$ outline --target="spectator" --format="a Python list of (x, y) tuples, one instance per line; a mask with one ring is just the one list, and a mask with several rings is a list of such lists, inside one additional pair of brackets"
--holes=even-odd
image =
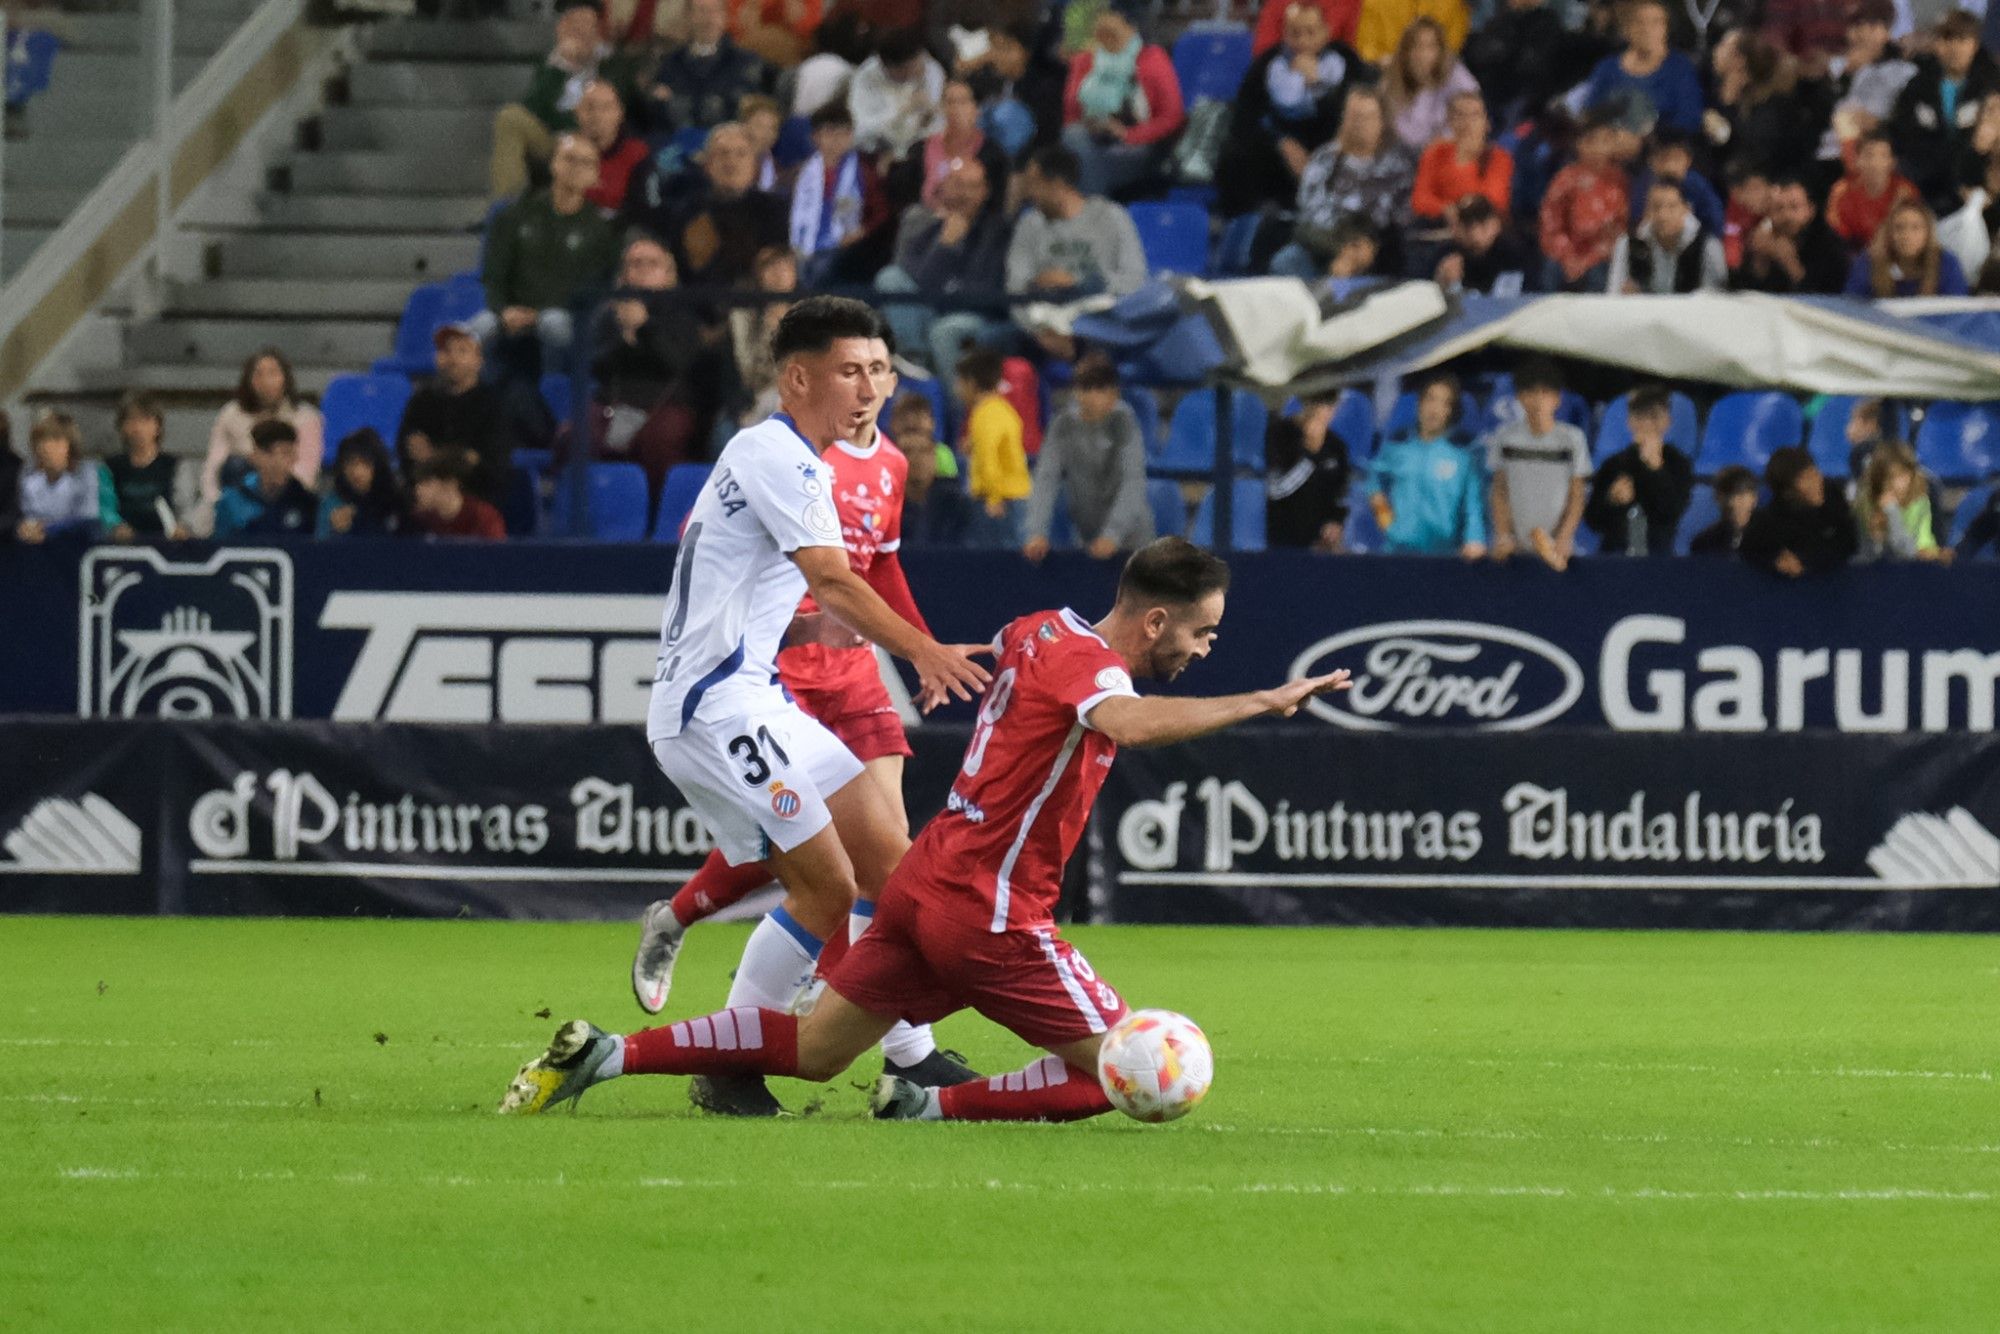
[(0, 410), (0, 541), (15, 539), (20, 517), (20, 482), (23, 469), (20, 457), (13, 448), (12, 419), (6, 412)]
[[(1761, 166), (1733, 161), (1728, 167), (1729, 195), (1725, 211), (1725, 222), (1722, 234), (1726, 257), (1733, 271), (1744, 263), (1749, 238), (1771, 213), (1771, 183), (1769, 173)], [(1844, 267), (1840, 282), (1845, 283)]]
[(1883, 401), (1878, 398), (1859, 399), (1850, 410), (1844, 433), (1849, 450), (1849, 477), (1859, 478), (1865, 475), (1874, 451), (1890, 442), (1883, 428)]
[(1820, 151), (1820, 158), (1840, 162), (1847, 148), (1865, 134), (1887, 125), (1899, 94), (1916, 72), (1916, 65), (1900, 57), (1891, 44), (1891, 28), (1896, 12), (1891, 0), (1860, 0), (1849, 16), (1845, 32), (1845, 50), (1829, 63), (1829, 90), (1835, 101)]
[(1347, 216), (1337, 223), (1328, 242), (1334, 255), (1328, 266), (1324, 288), (1336, 303), (1345, 301), (1367, 287), (1375, 285), (1375, 281), (1369, 277), (1378, 260), (1379, 246), (1373, 230), (1365, 220), (1357, 216)]
[[(998, 193), (990, 185), (987, 161), (976, 155), (963, 161), (946, 177), (934, 208), (917, 205), (907, 210), (899, 228), (892, 265), (877, 275), (876, 284), (881, 291), (949, 296), (984, 296), (1006, 290), (1009, 225)], [(967, 341), (983, 341), (997, 336), (994, 325), (1004, 323), (1004, 311), (928, 310), (921, 306), (898, 303), (882, 307), (907, 354), (926, 355), (932, 371), (941, 374), (954, 367)]]
[(794, 188), (790, 212), (790, 246), (802, 262), (801, 280), (809, 289), (842, 280), (860, 242), (888, 219), (888, 203), (875, 167), (855, 147), (855, 126), (847, 108), (835, 102), (816, 111), (810, 121), (815, 152), (802, 169)]
[(1293, 240), (1272, 259), (1271, 272), (1310, 280), (1324, 273), (1333, 256), (1331, 242), (1336, 225), (1344, 215), (1358, 215), (1375, 229), (1385, 251), (1384, 268), (1401, 268), (1400, 229), (1408, 219), (1415, 169), (1414, 160), (1389, 132), (1383, 99), (1375, 90), (1357, 87), (1350, 90), (1339, 136), (1313, 153), (1301, 175), (1297, 198), (1298, 221)]
[(789, 244), (789, 209), (786, 201), (756, 189), (757, 163), (755, 144), (743, 126), (731, 122), (711, 128), (701, 160), (702, 179), (692, 186), (652, 173), (644, 180), (638, 202), (641, 226), (666, 241), (675, 258), (681, 281), (693, 287), (729, 287), (745, 285), (753, 279), (756, 256), (768, 249)]
[(1360, 0), (1262, 0), (1253, 32), (1253, 55), (1261, 57), (1282, 46), (1291, 47), (1289, 28), (1301, 5), (1310, 6), (1319, 16), (1318, 27), (1343, 46), (1351, 48), (1356, 36), (1361, 8)]
[(792, 74), (791, 116), (806, 117), (833, 100), (845, 101), (855, 70), (872, 54), (873, 28), (851, 9), (842, 9), (825, 19), (815, 33), (816, 52), (804, 60)]
[(592, 371), (596, 399), (592, 421), (594, 458), (636, 461), (646, 471), (651, 492), (657, 494), (669, 469), (696, 456), (702, 405), (712, 406), (712, 394), (699, 393), (696, 384), (713, 379), (699, 374), (699, 365), (709, 358), (700, 326), (687, 303), (671, 295), (679, 284), (673, 256), (657, 238), (641, 234), (626, 242), (614, 295), (596, 317)]
[(1492, 432), (1487, 445), (1487, 470), (1491, 476), (1492, 554), (1496, 560), (1509, 560), (1518, 548), (1528, 548), (1553, 569), (1564, 570), (1573, 556), (1576, 530), (1584, 512), (1586, 490), (1592, 469), (1589, 445), (1580, 429), (1556, 418), (1563, 397), (1563, 381), (1552, 362), (1536, 357), (1517, 369), (1513, 390), (1521, 413)]
[(1857, 142), (1852, 168), (1831, 188), (1825, 212), (1829, 226), (1853, 252), (1867, 247), (1895, 204), (1907, 199), (1921, 199), (1914, 185), (1897, 172), (1892, 141), (1884, 131), (1870, 131)]
[(1121, 297), (1141, 287), (1147, 276), (1147, 262), (1135, 227), (1123, 207), (1099, 196), (1087, 196), (1079, 187), (1079, 164), (1076, 155), (1063, 145), (1036, 150), (1021, 174), (1022, 191), (1031, 206), (1017, 220), (1006, 258), (1006, 286), (1010, 294), (1050, 300), (1066, 300), (1102, 292)]
[(1145, 43), (1135, 24), (1140, 0), (1116, 0), (1095, 18), (1092, 47), (1073, 57), (1065, 90), (1063, 142), (1079, 156), (1080, 185), (1086, 194), (1115, 195), (1154, 179), (1164, 166), (1174, 140), (1186, 123), (1179, 80), (1167, 51), (1157, 45)]
[(1433, 18), (1419, 17), (1402, 34), (1394, 54), (1386, 67), (1381, 87), (1396, 138), (1414, 155), (1422, 152), (1445, 132), (1451, 101), (1460, 94), (1479, 95), (1479, 85), (1446, 44), (1442, 28)]
[(415, 501), (414, 523), (423, 533), (434, 538), (461, 538), (497, 541), (506, 538), (504, 522), (497, 509), (478, 497), (464, 492), (464, 463), (447, 451), (433, 457), (418, 467), (415, 473), (414, 493)]
[(1678, 180), (1690, 210), (1711, 235), (1721, 238), (1726, 236), (1726, 213), (1724, 203), (1707, 179), (1693, 169), (1694, 157), (1687, 137), (1671, 130), (1660, 130), (1655, 133), (1647, 148), (1646, 167), (1631, 183), (1630, 222), (1635, 228), (1643, 219), (1653, 181), (1664, 178)]
[(688, 0), (689, 38), (684, 45), (666, 54), (657, 66), (648, 93), (647, 126), (655, 135), (689, 129), (712, 129), (730, 121), (745, 96), (767, 90), (771, 74), (756, 55), (737, 44), (727, 31), (727, 0)]
[(1455, 53), (1465, 44), (1471, 18), (1464, 0), (1363, 0), (1353, 42), (1362, 59), (1379, 66), (1386, 64), (1412, 24), (1422, 19), (1429, 19), (1441, 28), (1447, 49)]
[(978, 347), (966, 353), (956, 366), (957, 399), (967, 406), (965, 445), (969, 474), (968, 495), (973, 505), (967, 535), (970, 546), (1019, 550), (1023, 545), (1021, 528), (1024, 503), (1033, 490), (1023, 445), (1023, 424), (1019, 414), (1002, 393), (1003, 359), (998, 351)]
[(1866, 251), (1854, 259), (1845, 290), (1848, 295), (1877, 297), (1940, 296), (1967, 296), (1969, 287), (1957, 258), (1939, 245), (1934, 217), (1923, 203), (1911, 200), (1895, 205)]
[(477, 492), (497, 504), (505, 494), (511, 452), (500, 390), (482, 381), (484, 357), (480, 341), (470, 324), (448, 324), (434, 331), (435, 374), (415, 390), (405, 408), (396, 435), (396, 452), (404, 478), (411, 477), (415, 466), (444, 449), (458, 450), (468, 459)]
[(1947, 213), (1959, 206), (1957, 160), (1977, 121), (1982, 99), (2000, 89), (2000, 67), (1980, 46), (1980, 20), (1956, 9), (1939, 23), (1932, 55), (1919, 60), (1915, 73), (1901, 89), (1889, 118), (1889, 129), (1900, 164), (1935, 213)]
[(571, 304), (607, 278), (616, 257), (616, 231), (585, 197), (597, 180), (597, 150), (579, 135), (569, 134), (558, 140), (551, 163), (551, 185), (510, 206), (495, 219), (488, 239), (482, 277), (488, 308), (469, 320), (469, 328), (488, 352), (502, 362), (503, 378), (533, 379), (564, 367), (575, 336)]
[(1688, 546), (1690, 555), (1734, 557), (1740, 554), (1744, 538), (1757, 507), (1759, 483), (1755, 474), (1742, 465), (1730, 465), (1719, 471), (1711, 483), (1720, 513), (1718, 520), (1692, 538)]
[[(602, 7), (603, 13), (602, 29), (621, 53), (649, 53), (659, 44), (671, 44), (684, 40), (686, 29), (686, 0), (606, 0)], [(491, 5), (491, 9), (497, 13), (503, 6)]]
[(1798, 89), (1798, 72), (1793, 59), (1746, 28), (1726, 33), (1711, 50), (1714, 79), (1713, 105), (1703, 115), (1703, 131), (1717, 154), (1727, 159), (1752, 161), (1774, 169), (1809, 160), (1817, 145), (1819, 121)]
[(1487, 553), (1487, 529), (1481, 470), (1473, 455), (1449, 438), (1461, 410), (1461, 392), (1455, 377), (1443, 372), (1430, 378), (1419, 392), (1417, 421), (1413, 432), (1383, 445), (1370, 467), (1370, 505), (1384, 534), (1384, 550), (1391, 553), (1448, 554), (1455, 551), (1467, 561), (1483, 559)]
[(1764, 0), (1758, 36), (1772, 48), (1813, 66), (1841, 52), (1846, 44), (1848, 7), (1833, 0)]
[(179, 494), (180, 473), (175, 461), (162, 453), (164, 414), (156, 398), (143, 391), (129, 391), (120, 399), (115, 424), (125, 451), (107, 459), (100, 465), (98, 515), (103, 534), (121, 542), (141, 537), (187, 540), (192, 532), (179, 514), (192, 513), (191, 498)]
[(1484, 101), (1475, 90), (1454, 95), (1450, 101), (1447, 136), (1431, 143), (1419, 160), (1413, 187), (1412, 208), (1417, 220), (1450, 223), (1453, 209), (1467, 196), (1485, 197), (1502, 216), (1509, 212), (1514, 161), (1508, 151), (1488, 141), (1490, 125)]
[(1752, 515), (1738, 548), (1744, 560), (1785, 577), (1824, 573), (1847, 565), (1857, 550), (1857, 533), (1846, 499), (1839, 487), (1829, 488), (1809, 452), (1799, 445), (1775, 449), (1765, 468), (1764, 481), (1771, 500)]
[(1067, 80), (1067, 69), (1040, 50), (1033, 23), (991, 24), (986, 28), (987, 50), (982, 56), (960, 63), (958, 74), (969, 82), (979, 100), (982, 131), (1002, 147), (1010, 160), (1018, 160), (1025, 151), (1057, 143), (1062, 121), (1063, 95)]
[(1612, 254), (1605, 292), (1612, 295), (1659, 295), (1723, 289), (1728, 285), (1729, 274), (1721, 242), (1694, 216), (1680, 182), (1671, 178), (1658, 178), (1650, 186), (1645, 220), (1636, 229), (1618, 239)]
[(385, 536), (402, 533), (409, 518), (387, 447), (373, 427), (362, 427), (343, 438), (335, 448), (330, 489), (320, 502), (314, 533), (316, 537)]
[(218, 498), (215, 514), (215, 536), (217, 540), (286, 535), (307, 536), (314, 531), (319, 500), (295, 476), (298, 434), (292, 423), (271, 419), (258, 422), (252, 429), (251, 470)]
[(1342, 552), (1349, 508), (1347, 499), (1352, 470), (1350, 445), (1330, 427), (1339, 395), (1331, 392), (1306, 398), (1297, 415), (1271, 415), (1266, 430), (1266, 536), (1272, 548), (1302, 548), (1324, 553)]
[(1874, 450), (1857, 493), (1857, 541), (1860, 560), (1913, 560), (1948, 563), (1955, 554), (1952, 548), (1940, 546), (1934, 533), (1928, 480), (1909, 446), (1890, 442)]
[(811, 51), (815, 32), (822, 23), (825, 7), (821, 0), (749, 0), (732, 6), (731, 33), (747, 48), (777, 69), (789, 69), (798, 65)]
[(1033, 486), (1027, 509), (1024, 554), (1029, 561), (1039, 563), (1050, 551), (1050, 530), (1057, 506), (1063, 504), (1079, 541), (1094, 559), (1104, 560), (1147, 544), (1156, 536), (1147, 490), (1145, 445), (1135, 413), (1121, 398), (1118, 375), (1110, 360), (1095, 355), (1082, 361), (1076, 369), (1072, 402), (1054, 417), (1034, 465)]
[(1820, 216), (1803, 181), (1786, 176), (1767, 187), (1767, 215), (1744, 236), (1742, 261), (1731, 277), (1732, 288), (1779, 294), (1837, 294), (1843, 289), (1850, 260), (1845, 247)]
[(892, 441), (904, 454), (909, 466), (906, 478), (902, 530), (905, 542), (912, 545), (956, 545), (962, 540), (967, 523), (966, 502), (957, 457), (950, 447), (937, 439), (934, 410), (928, 397), (913, 393), (898, 397), (890, 409)]
[(1334, 137), (1339, 127), (1350, 81), (1367, 73), (1353, 49), (1330, 39), (1325, 12), (1312, 0), (1292, 0), (1283, 10), (1283, 42), (1254, 59), (1239, 88), (1231, 110), (1229, 134), (1217, 164), (1216, 183), (1220, 212), (1236, 216), (1269, 204), (1289, 203), (1297, 195), (1298, 181), (1313, 150)]
[(1700, 78), (1692, 60), (1669, 47), (1669, 12), (1662, 0), (1636, 0), (1626, 7), (1624, 24), (1625, 48), (1620, 54), (1605, 57), (1595, 68), (1584, 86), (1583, 103), (1585, 109), (1629, 118), (1631, 124), (1645, 133), (1658, 125), (1690, 135), (1702, 129), (1704, 101)]
[(1579, 67), (1567, 57), (1574, 43), (1557, 12), (1541, 0), (1506, 0), (1465, 43), (1463, 58), (1480, 85), (1495, 116), (1505, 126), (1536, 115), (1570, 80), (1567, 71)]
[(940, 105), (945, 79), (943, 68), (924, 50), (919, 32), (906, 28), (887, 33), (876, 52), (855, 72), (847, 95), (858, 141), (865, 152), (900, 160), (942, 126)]
[(650, 153), (644, 141), (626, 131), (624, 102), (614, 87), (602, 78), (587, 83), (574, 108), (578, 134), (597, 151), (599, 165), (596, 183), (585, 193), (588, 201), (608, 216), (616, 215), (623, 208), (635, 170), (646, 162)]
[[(771, 339), (790, 302), (770, 299), (757, 307), (739, 307), (729, 312), (728, 321), (736, 384), (728, 400), (737, 406), (736, 425), (749, 426), (778, 410), (777, 367), (771, 353)], [(786, 247), (774, 246), (759, 253), (754, 263), (756, 290), (772, 297), (796, 292), (800, 281), (797, 257)], [(717, 451), (735, 431), (726, 416), (717, 423)]]
[(38, 417), (30, 427), (29, 438), (33, 466), (22, 471), (19, 479), (17, 517), (13, 535), (24, 544), (39, 544), (53, 538), (93, 531), (97, 527), (100, 487), (89, 461), (82, 457), (82, 436), (72, 416), (53, 410)]
[(1452, 239), (1434, 271), (1434, 280), (1449, 291), (1468, 291), (1484, 295), (1515, 296), (1529, 289), (1528, 278), (1534, 271), (1526, 250), (1508, 229), (1503, 216), (1486, 197), (1475, 195), (1461, 200), (1454, 212), (1451, 223)]
[(317, 408), (299, 396), (291, 364), (276, 347), (265, 347), (245, 361), (234, 396), (217, 414), (201, 474), (202, 510), (212, 511), (222, 491), (240, 480), (253, 453), (252, 431), (259, 422), (274, 420), (287, 422), (296, 431), (295, 475), (306, 488), (315, 485), (323, 452), (323, 423)]
[(980, 126), (978, 101), (969, 83), (962, 79), (947, 80), (941, 100), (942, 128), (924, 142), (920, 202), (928, 208), (935, 208), (946, 178), (963, 163), (977, 157), (985, 145), (986, 137)]
[[(595, 80), (610, 49), (602, 39), (598, 10), (589, 0), (560, 0), (555, 11), (555, 46), (535, 72), (523, 101), (502, 106), (494, 117), (490, 166), (490, 194), (496, 200), (519, 197), (529, 187), (531, 174), (549, 163), (558, 134), (577, 128), (575, 112), (586, 86)], [(718, 5), (721, 0), (697, 0)]]
[[(1557, 173), (1542, 201), (1540, 212), (1540, 243), (1547, 262), (1546, 288), (1552, 291), (1602, 291), (1607, 278), (1610, 258), (1619, 238), (1625, 234), (1628, 206), (1626, 177), (1612, 157), (1619, 137), (1615, 124), (1600, 115), (1586, 121), (1577, 144), (1577, 160)], [(1658, 10), (1652, 0), (1641, 0), (1633, 9), (1634, 16)]]
[(791, 185), (798, 167), (780, 168), (775, 159), (775, 147), (782, 133), (783, 123), (782, 109), (776, 99), (761, 93), (745, 95), (738, 105), (737, 122), (742, 124), (751, 141), (757, 164), (754, 189), (764, 192), (789, 194)]
[(1606, 460), (1598, 470), (1583, 520), (1601, 537), (1600, 549), (1606, 554), (1671, 556), (1678, 526), (1690, 503), (1694, 470), (1689, 457), (1664, 439), (1671, 423), (1671, 399), (1665, 390), (1648, 387), (1634, 391), (1626, 405), (1632, 443)]

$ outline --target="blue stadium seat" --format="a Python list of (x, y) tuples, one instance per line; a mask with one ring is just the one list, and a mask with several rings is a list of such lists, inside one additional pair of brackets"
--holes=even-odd
[(1172, 60), (1180, 85), (1184, 104), (1191, 106), (1203, 97), (1228, 103), (1234, 99), (1253, 58), (1251, 33), (1241, 25), (1205, 23), (1191, 26), (1176, 41), (1172, 50)]
[(1357, 463), (1371, 456), (1374, 443), (1374, 407), (1370, 396), (1359, 390), (1350, 388), (1342, 391), (1336, 402), (1330, 428), (1347, 447), (1350, 462)]
[(1161, 203), (1133, 203), (1127, 208), (1139, 235), (1149, 268), (1154, 273), (1169, 272), (1204, 278), (1209, 272), (1209, 219), (1206, 211), (1191, 204)]
[(1066, 496), (1059, 492), (1051, 514), (1048, 539), (1052, 548), (1056, 550), (1069, 550), (1078, 548), (1081, 544), (1075, 526), (1068, 509)]
[[(624, 542), (645, 540), (649, 529), (649, 498), (645, 471), (637, 464), (621, 462), (591, 463), (587, 471), (585, 531), (580, 535), (603, 541)], [(566, 471), (558, 482), (552, 509), (558, 532), (568, 520), (571, 476)]]
[(543, 374), (539, 386), (540, 396), (555, 422), (559, 425), (570, 423), (573, 405), (573, 380), (567, 373)]
[(1254, 249), (1257, 236), (1263, 221), (1263, 214), (1249, 213), (1230, 219), (1225, 225), (1218, 245), (1214, 268), (1216, 276), (1229, 277), (1251, 276), (1254, 268)]
[(350, 374), (333, 377), (320, 401), (324, 433), (329, 455), (338, 442), (357, 429), (370, 426), (393, 448), (403, 412), (411, 393), (410, 382), (401, 375)]
[[(1514, 377), (1510, 372), (1495, 376), (1485, 416), (1485, 430), (1490, 431), (1519, 418), (1520, 410), (1514, 395)], [(1592, 411), (1589, 401), (1576, 391), (1564, 389), (1557, 412), (1557, 420), (1574, 426), (1589, 435)]]
[(1698, 483), (1691, 494), (1689, 507), (1684, 513), (1676, 532), (1674, 550), (1677, 555), (1686, 555), (1694, 537), (1721, 519), (1721, 512), (1713, 487)]
[[(1600, 464), (1629, 446), (1631, 441), (1628, 419), (1629, 394), (1618, 397), (1607, 405), (1597, 435), (1593, 453), (1595, 463)], [(1678, 392), (1670, 394), (1670, 421), (1666, 437), (1668, 443), (1679, 449), (1692, 460), (1699, 449), (1699, 425), (1694, 402), (1687, 396)]]
[[(1844, 480), (1849, 476), (1851, 448), (1846, 438), (1846, 430), (1855, 405), (1863, 400), (1850, 396), (1832, 396), (1823, 399), (1811, 423), (1808, 446), (1816, 464), (1827, 477)], [(1889, 439), (1903, 439), (1906, 424), (1902, 413), (1891, 405), (1885, 405), (1883, 433)]]
[(1931, 404), (1917, 433), (1916, 448), (1921, 465), (1939, 480), (1962, 483), (1981, 481), (2000, 469), (2000, 403), (1971, 404), (1941, 401)]
[(1744, 465), (1760, 475), (1775, 449), (1802, 444), (1804, 437), (1803, 414), (1795, 398), (1781, 392), (1747, 392), (1728, 395), (1716, 402), (1710, 410), (1699, 455), (1694, 459), (1697, 476), (1709, 477), (1728, 465)]
[[(1266, 548), (1265, 513), (1266, 496), (1263, 479), (1238, 478), (1233, 481), (1232, 502), (1232, 550), (1259, 551)], [(1212, 546), (1215, 540), (1215, 494), (1212, 488), (1196, 509), (1189, 540), (1203, 546)]]
[(553, 452), (547, 449), (521, 448), (513, 451), (511, 458), (513, 466), (541, 474), (545, 474), (552, 470), (553, 462)]
[[(1399, 394), (1386, 421), (1382, 425), (1378, 434), (1379, 443), (1397, 439), (1414, 431), (1417, 420), (1418, 392), (1411, 390)], [(1459, 420), (1453, 429), (1456, 434), (1475, 432), (1481, 427), (1482, 415), (1478, 400), (1468, 389), (1461, 393), (1461, 411)]]
[(507, 533), (510, 537), (527, 537), (535, 535), (538, 529), (540, 504), (538, 471), (514, 465), (510, 470), (501, 510)]
[(1157, 536), (1184, 536), (1188, 519), (1186, 502), (1179, 483), (1163, 479), (1149, 479), (1147, 483), (1147, 497), (1153, 516)]
[(675, 543), (712, 470), (709, 464), (689, 463), (677, 465), (670, 469), (664, 481), (652, 533), (653, 541)]
[(1144, 386), (1126, 384), (1121, 389), (1121, 398), (1132, 410), (1137, 420), (1148, 460), (1154, 460), (1162, 450), (1164, 443), (1161, 430), (1159, 403), (1154, 391)]
[(1377, 553), (1383, 549), (1384, 535), (1369, 503), (1370, 488), (1367, 477), (1363, 474), (1351, 484), (1348, 497), (1349, 516), (1344, 527), (1343, 546), (1346, 552), (1358, 554)]
[(417, 376), (430, 374), (435, 366), (434, 334), (443, 325), (468, 321), (485, 309), (485, 293), (477, 277), (458, 276), (444, 282), (423, 284), (413, 290), (398, 325), (392, 354), (375, 362), (371, 369), (377, 373)]
[[(1177, 405), (1169, 423), (1166, 442), (1153, 466), (1163, 471), (1212, 473), (1215, 459), (1216, 431), (1215, 389), (1203, 388), (1188, 392)], [(1268, 413), (1261, 400), (1248, 391), (1238, 390), (1232, 394), (1232, 452), (1237, 466), (1264, 468), (1264, 442)]]
[(4, 55), (5, 73), (5, 104), (16, 108), (47, 89), (51, 80), (55, 57), (62, 43), (53, 33), (39, 29), (30, 30), (17, 28), (8, 32)]
[[(1952, 517), (1949, 544), (1955, 548), (1964, 538), (1971, 524), (1986, 508), (2000, 487), (1988, 486), (1968, 492), (1960, 502)], [(2000, 553), (1989, 544), (1975, 559), (1991, 560), (2000, 558)]]

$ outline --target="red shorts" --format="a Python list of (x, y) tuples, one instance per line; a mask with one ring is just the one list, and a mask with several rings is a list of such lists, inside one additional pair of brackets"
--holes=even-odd
[(880, 900), (872, 925), (837, 963), (827, 980), (830, 987), (863, 1010), (920, 1024), (933, 1022), (970, 1007), (1035, 1046), (1049, 1048), (1104, 1033), (1128, 1013), (1126, 1003), (1051, 926), (990, 933), (987, 920), (923, 903), (891, 882)]
[(788, 686), (800, 708), (823, 724), (862, 762), (885, 756), (909, 756), (913, 755), (901, 718), (880, 681), (827, 692)]

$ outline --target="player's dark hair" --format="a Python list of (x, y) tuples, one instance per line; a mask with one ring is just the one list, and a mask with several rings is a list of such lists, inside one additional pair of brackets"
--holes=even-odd
[(1545, 389), (1561, 393), (1565, 387), (1561, 373), (1553, 360), (1545, 356), (1533, 356), (1525, 359), (1517, 368), (1514, 377), (1514, 389), (1517, 394), (1523, 391)]
[(861, 301), (846, 297), (813, 295), (793, 304), (781, 319), (772, 337), (772, 354), (775, 363), (781, 365), (795, 355), (825, 353), (838, 340), (854, 338), (867, 340), (886, 337), (886, 325), (877, 312)]
[(1671, 398), (1667, 390), (1658, 386), (1646, 386), (1636, 389), (1630, 396), (1627, 406), (1627, 420), (1634, 416), (1663, 414), (1671, 416), (1672, 408)]
[(290, 423), (277, 419), (270, 419), (255, 423), (250, 432), (253, 447), (260, 452), (267, 451), (279, 445), (287, 443), (296, 444), (299, 438), (296, 430)]
[(1228, 590), (1231, 570), (1225, 561), (1182, 537), (1162, 537), (1137, 550), (1126, 562), (1118, 585), (1117, 604), (1127, 608), (1190, 604), (1216, 592)]

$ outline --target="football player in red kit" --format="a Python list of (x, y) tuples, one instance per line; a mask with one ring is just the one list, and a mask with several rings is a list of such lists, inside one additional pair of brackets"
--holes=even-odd
[(824, 1081), (835, 1076), (901, 1019), (924, 1024), (970, 1006), (1050, 1054), (1017, 1072), (937, 1089), (884, 1073), (872, 1099), (877, 1116), (896, 1119), (1072, 1120), (1112, 1109), (1094, 1073), (1102, 1036), (1128, 1011), (1124, 999), (1059, 935), (1053, 919), (1062, 875), (1119, 745), (1172, 745), (1266, 715), (1290, 716), (1312, 695), (1347, 688), (1346, 671), (1291, 682), (1273, 689), (1217, 698), (1139, 697), (1132, 678), (1170, 679), (1211, 649), (1223, 611), (1229, 569), (1222, 560), (1179, 538), (1162, 538), (1135, 554), (1126, 565), (1113, 610), (1094, 626), (1067, 609), (1022, 617), (995, 639), (996, 670), (945, 811), (927, 825), (885, 885), (872, 926), (828, 973), (826, 990), (805, 1016), (742, 1006), (620, 1038), (578, 1019), (562, 1026), (548, 1050), (523, 1067), (500, 1104), (503, 1112), (537, 1113), (618, 1075), (757, 1073)]

